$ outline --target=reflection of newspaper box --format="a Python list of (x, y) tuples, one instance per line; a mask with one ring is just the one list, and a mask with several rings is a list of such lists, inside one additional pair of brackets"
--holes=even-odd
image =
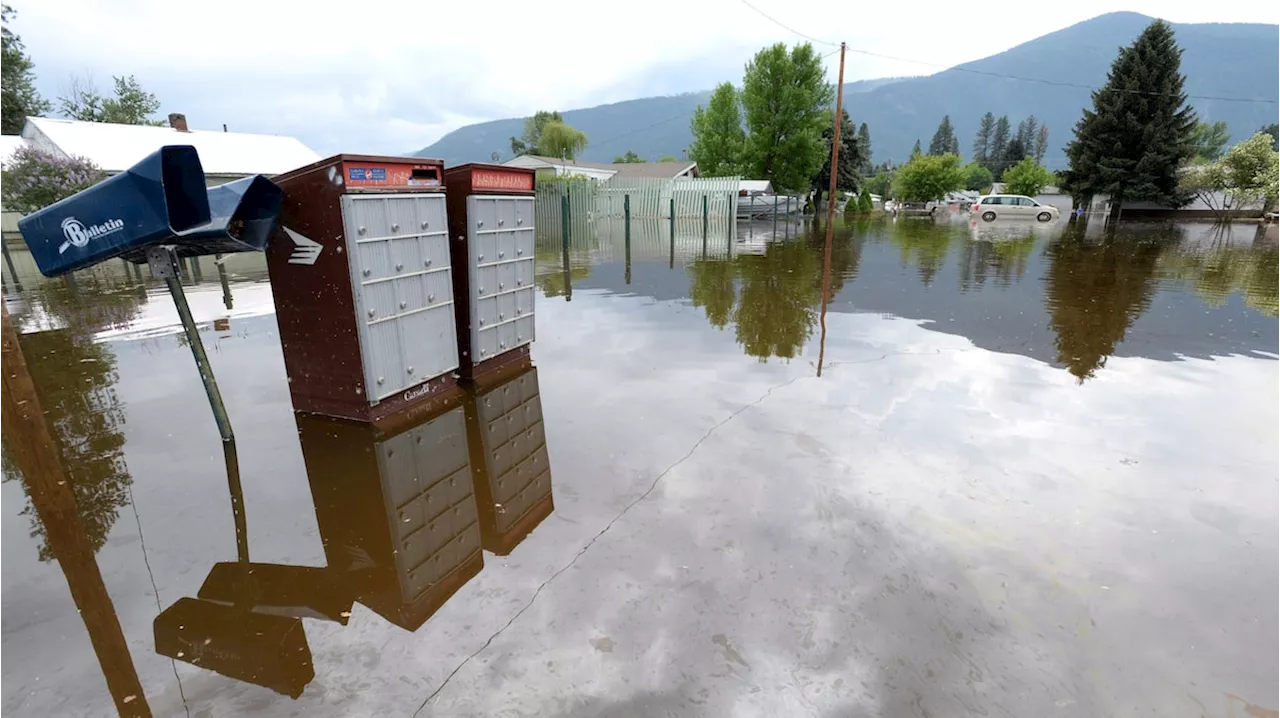
[(534, 340), (534, 170), (486, 164), (467, 164), (447, 169), (444, 176), (450, 190), (448, 196), (458, 343), (461, 377), (470, 378), (528, 356), (530, 343)]
[(328, 567), (342, 574), (357, 600), (389, 621), (409, 630), (415, 630), (483, 567), (480, 532), (470, 470), (462, 407), (456, 407), (390, 437), (373, 427), (303, 414), (296, 416)]
[(410, 406), (451, 396), (458, 359), (453, 309), (453, 291), (441, 162), (429, 159), (338, 155), (274, 178), (285, 194), (280, 226), (268, 248), (267, 257), (292, 401), (296, 410), (365, 421), (379, 421)]
[(499, 555), (507, 555), (553, 511), (550, 467), (545, 438), (536, 369), (526, 364), (523, 372), (489, 389), (478, 387), (476, 399), (465, 403), (468, 437), (480, 522), (483, 548)]

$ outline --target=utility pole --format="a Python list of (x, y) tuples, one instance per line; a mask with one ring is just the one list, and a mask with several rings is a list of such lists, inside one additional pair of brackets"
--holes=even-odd
[(842, 41), (840, 49), (840, 59), (834, 120), (833, 140), (828, 200), (827, 221), (825, 240), (823, 267), (821, 322), (821, 331), (822, 337), (817, 375), (821, 376), (825, 350), (826, 319), (830, 278), (832, 241), (839, 154), (841, 139), (841, 129), (843, 90), (843, 77), (845, 64), (846, 44)]

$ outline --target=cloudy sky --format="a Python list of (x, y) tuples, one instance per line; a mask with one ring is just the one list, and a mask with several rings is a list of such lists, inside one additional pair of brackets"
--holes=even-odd
[[(323, 154), (340, 151), (398, 153), (420, 149), (456, 127), (484, 120), (527, 115), (538, 109), (572, 109), (638, 97), (704, 90), (725, 79), (740, 82), (743, 64), (765, 43), (801, 41), (799, 34), (911, 60), (904, 62), (850, 53), (845, 80), (922, 74), (989, 55), (1116, 8), (1110, 0), (1083, 0), (1001, 8), (951, 2), (910, 4), (813, 0), (748, 0), (757, 8), (792, 30), (784, 29), (738, 0), (653, 0), (615, 4), (598, 0), (533, 3), (486, 1), (456, 2), (227, 0), (216, 3), (152, 0), (6, 0), (19, 14), (10, 27), (21, 36), (36, 65), (39, 90), (50, 99), (63, 93), (73, 76), (88, 77), (106, 91), (113, 75), (132, 74), (162, 101), (162, 113), (184, 112), (193, 128), (295, 135)], [(1129, 0), (1123, 8), (1177, 22), (1278, 22), (1280, 6), (1273, 2), (1206, 3)], [(827, 59), (833, 80), (837, 57)]]

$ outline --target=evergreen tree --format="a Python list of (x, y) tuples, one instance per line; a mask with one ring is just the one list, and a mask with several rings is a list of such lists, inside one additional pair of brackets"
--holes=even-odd
[(821, 58), (809, 43), (799, 44), (789, 51), (782, 42), (760, 50), (746, 66), (741, 100), (747, 129), (747, 155), (752, 176), (771, 181), (778, 191), (804, 189), (823, 162), (822, 131), (832, 122), (830, 108), (834, 93), (827, 82)]
[(858, 139), (866, 155), (866, 161), (859, 169), (860, 174), (867, 176), (871, 175), (873, 171), (871, 141), (867, 124), (864, 122), (859, 126), (858, 133)]
[(1019, 123), (1018, 131), (1016, 136), (1020, 141), (1024, 149), (1029, 153), (1033, 152), (1039, 128), (1039, 124), (1037, 119), (1034, 114)]
[(954, 131), (948, 115), (944, 115), (942, 120), (931, 141), (928, 154), (932, 156), (937, 156), (949, 153), (954, 153), (953, 150), (957, 143), (954, 135)]
[(913, 147), (911, 154), (911, 158), (914, 158), (922, 154), (921, 143), (918, 137)]
[[(862, 177), (859, 168), (870, 163), (867, 153), (858, 134), (853, 131), (853, 125), (846, 111), (842, 107), (841, 138), (837, 175), (837, 190), (844, 191), (856, 194), (862, 185)], [(830, 183), (832, 138), (834, 134), (834, 122), (822, 134), (826, 153), (826, 157), (819, 172), (815, 175), (811, 183), (812, 189), (820, 194), (829, 189)]]
[(1185, 204), (1185, 196), (1178, 186), (1178, 167), (1194, 153), (1195, 110), (1185, 104), (1184, 77), (1180, 71), (1181, 53), (1169, 24), (1157, 19), (1128, 47), (1122, 48), (1113, 64), (1104, 87), (1092, 93), (1093, 109), (1086, 109), (1074, 129), (1075, 136), (1066, 149), (1069, 167), (1063, 178), (1073, 197), (1080, 198), (1099, 194), (1111, 196), (1113, 214), (1118, 214), (1124, 201), (1144, 200), (1172, 206)]
[(1034, 155), (1037, 162), (1043, 165), (1044, 156), (1047, 150), (1049, 134), (1049, 130), (1047, 126), (1042, 124), (1038, 132), (1034, 146)]
[(996, 122), (995, 117), (990, 111), (983, 115), (972, 148), (973, 160), (980, 165), (987, 166), (992, 145)]
[(41, 97), (34, 86), (35, 79), (32, 60), (26, 53), (20, 37), (9, 30), (8, 22), (17, 13), (6, 4), (0, 7), (2, 55), (0, 62), (0, 130), (4, 134), (20, 134), (27, 116), (39, 116), (49, 113), (51, 105)]
[(1006, 146), (1004, 153), (999, 160), (996, 167), (993, 171), (996, 181), (1003, 181), (1005, 171), (1021, 162), (1028, 154), (1026, 147), (1023, 144), (1021, 138), (1015, 136)]
[(1002, 115), (997, 121), (988, 154), (989, 162), (987, 166), (994, 174), (998, 174), (1000, 162), (1003, 158), (1010, 139), (1010, 125), (1007, 115)]
[(699, 169), (702, 174), (709, 177), (739, 175), (744, 171), (743, 164), (746, 141), (746, 135), (743, 129), (738, 94), (730, 82), (725, 82), (716, 87), (705, 110), (700, 106), (695, 110), (691, 125), (694, 140), (690, 147), (690, 158), (699, 163)]

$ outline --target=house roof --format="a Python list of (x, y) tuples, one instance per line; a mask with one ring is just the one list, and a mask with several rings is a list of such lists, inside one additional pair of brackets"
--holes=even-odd
[(26, 140), (19, 135), (0, 135), (0, 163), (6, 163), (17, 149), (26, 144)]
[(65, 154), (86, 157), (107, 172), (121, 172), (164, 145), (190, 145), (196, 147), (205, 174), (222, 175), (278, 174), (320, 160), (319, 155), (295, 138), (286, 136), (200, 130), (182, 132), (169, 127), (130, 125), (35, 117), (28, 117), (22, 135), (40, 145), (45, 140)]
[(550, 166), (581, 167), (599, 170), (612, 171), (623, 177), (658, 178), (674, 178), (688, 171), (696, 166), (696, 162), (688, 161), (665, 162), (623, 163), (600, 163), (561, 159), (553, 157), (534, 155), (523, 155), (526, 157), (541, 161)]

